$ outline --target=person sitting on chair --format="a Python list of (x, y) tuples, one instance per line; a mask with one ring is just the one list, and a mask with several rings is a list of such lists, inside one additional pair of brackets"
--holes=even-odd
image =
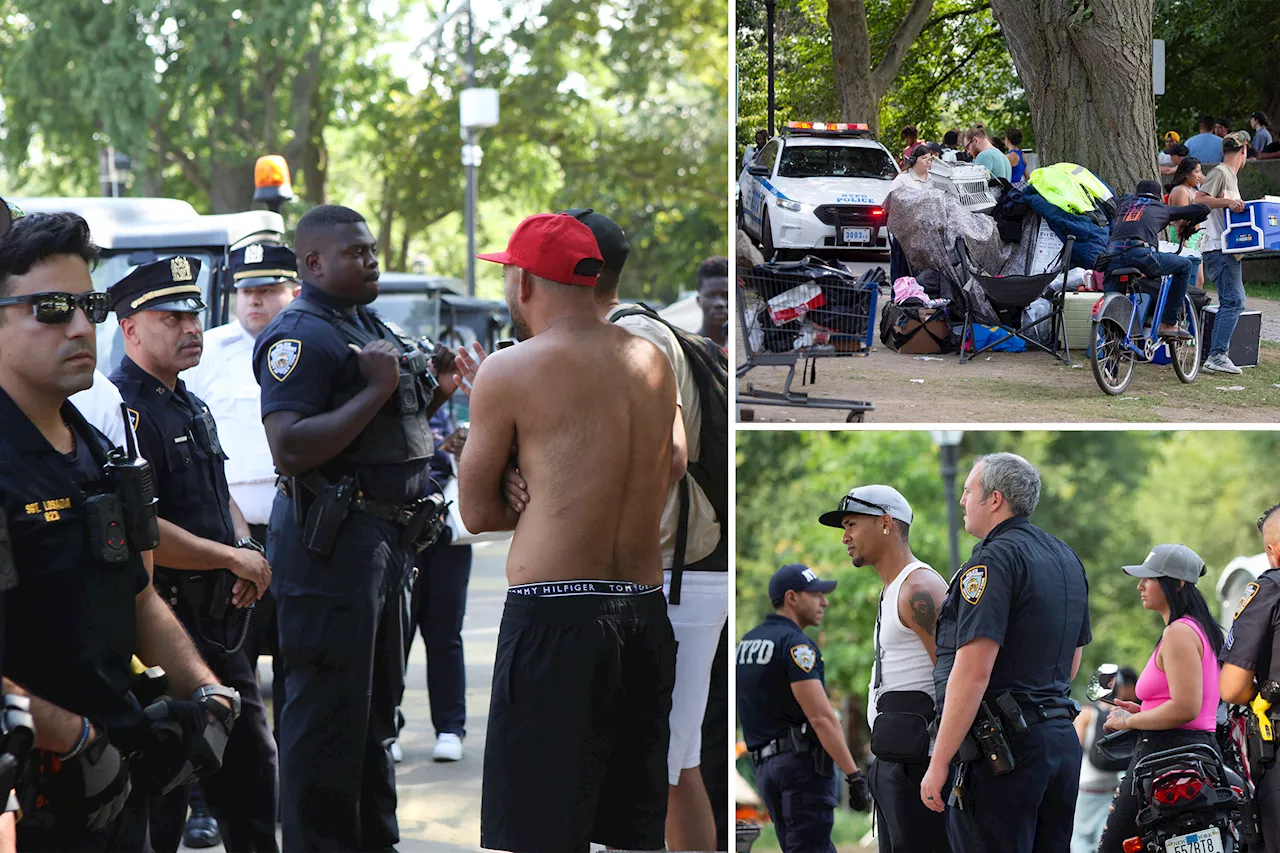
[[(1133, 266), (1154, 277), (1173, 275), (1168, 295), (1156, 332), (1159, 337), (1189, 339), (1194, 336), (1178, 327), (1178, 316), (1190, 282), (1196, 273), (1193, 258), (1184, 255), (1157, 251), (1160, 231), (1172, 220), (1200, 221), (1210, 213), (1210, 205), (1194, 204), (1171, 208), (1163, 202), (1160, 183), (1152, 180), (1138, 181), (1135, 194), (1120, 198), (1110, 241), (1102, 257), (1107, 270)], [(1108, 291), (1121, 290), (1122, 286), (1108, 277), (1103, 288)]]

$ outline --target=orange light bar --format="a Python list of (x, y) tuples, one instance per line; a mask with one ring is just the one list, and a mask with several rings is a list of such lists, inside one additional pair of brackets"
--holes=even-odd
[(291, 186), (288, 164), (282, 155), (267, 155), (261, 157), (256, 161), (254, 174), (255, 188)]

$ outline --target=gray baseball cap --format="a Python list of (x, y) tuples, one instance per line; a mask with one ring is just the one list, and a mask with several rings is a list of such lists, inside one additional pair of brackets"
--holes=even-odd
[(849, 513), (866, 514), (876, 516), (887, 515), (906, 524), (910, 524), (914, 516), (908, 501), (895, 489), (886, 485), (869, 485), (852, 488), (840, 501), (836, 509), (822, 514), (819, 519), (821, 524), (836, 528), (843, 528), (843, 517)]
[(1206, 573), (1205, 562), (1192, 549), (1180, 544), (1161, 544), (1154, 547), (1141, 565), (1129, 565), (1121, 567), (1128, 575), (1141, 578), (1167, 577), (1173, 579), (1186, 581), (1193, 584)]

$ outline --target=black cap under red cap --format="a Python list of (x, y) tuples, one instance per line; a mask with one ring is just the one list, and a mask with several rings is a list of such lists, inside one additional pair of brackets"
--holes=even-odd
[(573, 217), (565, 214), (536, 214), (526, 218), (515, 229), (504, 252), (480, 254), (476, 258), (497, 263), (514, 265), (544, 279), (568, 285), (594, 286), (603, 261), (596, 239), (590, 228)]

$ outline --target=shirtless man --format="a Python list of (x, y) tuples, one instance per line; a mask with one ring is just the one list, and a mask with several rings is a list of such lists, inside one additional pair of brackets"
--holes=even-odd
[[(509, 590), (499, 636), (486, 743), (482, 808), (482, 847), (514, 851), (588, 851), (590, 842), (631, 850), (663, 850), (670, 709), (675, 670), (675, 643), (663, 595), (659, 526), (670, 482), (683, 475), (682, 454), (674, 452), (675, 385), (671, 371), (657, 347), (599, 318), (591, 291), (603, 260), (590, 229), (568, 215), (532, 215), (516, 228), (506, 252), (478, 257), (504, 264), (506, 300), (522, 344), (483, 359), (471, 388), (471, 429), (459, 463), (459, 500), (462, 519), (470, 531), (515, 530), (507, 562)], [(519, 436), (518, 466), (530, 496), (517, 507), (507, 501), (504, 481)]]

